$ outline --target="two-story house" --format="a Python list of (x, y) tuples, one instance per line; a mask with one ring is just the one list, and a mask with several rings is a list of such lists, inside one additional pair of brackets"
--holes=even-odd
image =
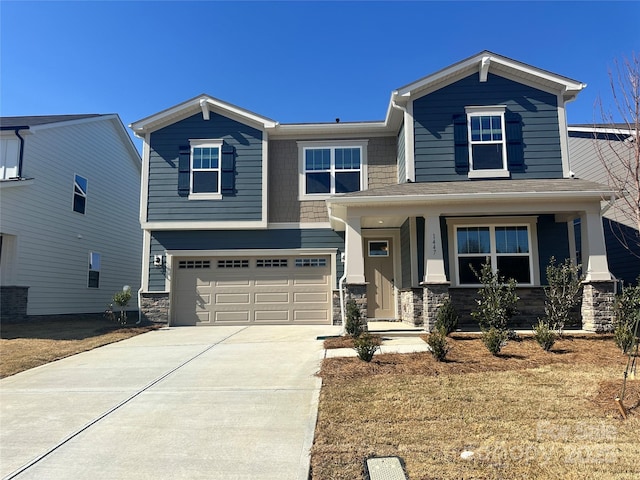
[(576, 256), (572, 222), (580, 217), (586, 281), (584, 290), (583, 321), (585, 328), (599, 329), (601, 309), (592, 302), (610, 298), (612, 278), (608, 268), (600, 211), (600, 199), (611, 194), (606, 186), (570, 177), (565, 107), (585, 87), (583, 83), (485, 51), (392, 92), (384, 121), (305, 124), (282, 124), (204, 94), (132, 124), (133, 131), (144, 140), (141, 218), (144, 235), (141, 301), (144, 314), (176, 325), (332, 323), (344, 315), (344, 299), (356, 298), (368, 319), (396, 319), (430, 328), (443, 298), (448, 295), (465, 315), (480, 284), (471, 269), (487, 261), (503, 275), (517, 279), (526, 306), (540, 312), (546, 265), (552, 256), (559, 260)]
[[(113, 294), (128, 285), (135, 291), (139, 288), (139, 274), (142, 239), (138, 219), (140, 188), (141, 158), (118, 115), (81, 114), (75, 115), (0, 117), (0, 304), (2, 321), (66, 314), (102, 314), (111, 302)], [(137, 300), (135, 293), (128, 307), (136, 310)]]

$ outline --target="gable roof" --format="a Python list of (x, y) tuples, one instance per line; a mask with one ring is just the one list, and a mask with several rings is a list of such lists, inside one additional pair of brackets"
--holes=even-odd
[[(141, 169), (141, 156), (124, 126), (120, 118), (117, 114), (72, 114), (68, 115), (54, 115), (0, 117), (0, 130), (25, 130), (28, 132), (37, 132), (38, 130), (62, 127), (79, 123), (99, 121), (106, 121), (112, 123), (118, 135), (138, 169)], [(24, 135), (25, 131), (20, 133)]]
[(12, 129), (17, 127), (21, 127), (25, 128), (35, 126), (70, 121), (79, 120), (103, 116), (100, 114), (78, 114), (74, 115), (53, 115), (31, 116), (22, 116), (0, 117), (0, 126), (4, 129)]
[(261, 129), (272, 128), (278, 125), (278, 122), (232, 104), (210, 96), (206, 94), (202, 94), (198, 96), (150, 116), (137, 121), (129, 125), (136, 135), (140, 136), (154, 131), (189, 117), (201, 111), (203, 115), (207, 120), (209, 112), (213, 111), (238, 121)]

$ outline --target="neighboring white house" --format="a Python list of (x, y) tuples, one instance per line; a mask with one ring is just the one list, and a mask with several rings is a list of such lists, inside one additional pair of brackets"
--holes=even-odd
[(7, 320), (31, 316), (104, 312), (114, 293), (128, 284), (134, 293), (129, 309), (137, 308), (142, 237), (138, 216), (140, 192), (141, 158), (118, 116), (93, 114), (13, 117), (0, 117), (0, 279), (2, 319)]
[[(633, 131), (625, 124), (614, 124), (612, 125), (574, 125), (568, 127), (569, 147), (571, 169), (576, 177), (604, 184), (609, 183), (609, 177), (602, 160), (607, 162), (609, 169), (621, 178), (627, 177), (626, 172), (619, 160), (633, 154), (632, 143), (634, 139)], [(640, 272), (640, 234), (629, 207), (625, 200), (619, 199), (613, 202), (608, 197), (602, 200), (603, 223), (609, 266), (610, 270), (618, 280), (622, 280), (627, 284), (636, 282)], [(626, 188), (634, 190), (633, 182), (630, 181)], [(618, 185), (609, 185), (617, 190)]]

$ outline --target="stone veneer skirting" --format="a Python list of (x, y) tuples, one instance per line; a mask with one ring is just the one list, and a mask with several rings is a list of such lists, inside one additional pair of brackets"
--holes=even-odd
[(20, 322), (27, 319), (27, 315), (28, 293), (29, 287), (25, 286), (0, 286), (0, 320), (7, 323)]
[(609, 332), (613, 330), (613, 324), (612, 320), (614, 315), (615, 285), (613, 281), (604, 281), (600, 282), (591, 282), (583, 284), (583, 291), (581, 312), (583, 329), (597, 333)]
[(169, 310), (169, 293), (163, 292), (156, 293), (152, 292), (148, 292), (146, 293), (141, 293), (140, 298), (142, 317), (145, 320), (154, 323), (161, 323), (168, 324), (169, 320), (168, 314)]

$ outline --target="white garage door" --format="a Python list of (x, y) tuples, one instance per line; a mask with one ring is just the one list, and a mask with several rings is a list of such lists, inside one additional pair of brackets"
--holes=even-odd
[(330, 256), (318, 256), (308, 257), (292, 256), (268, 257), (237, 257), (179, 258), (174, 260), (172, 325), (257, 324), (330, 324), (332, 320), (331, 275)]

